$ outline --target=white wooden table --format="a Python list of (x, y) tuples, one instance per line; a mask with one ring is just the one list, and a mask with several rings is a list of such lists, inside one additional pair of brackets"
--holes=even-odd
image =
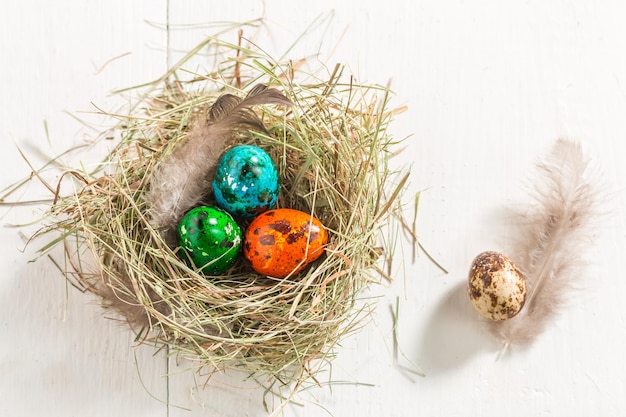
[[(624, 2), (460, 1), (284, 1), (118, 0), (96, 1), (63, 0), (55, 1), (5, 1), (0, 8), (0, 146), (1, 188), (10, 185), (29, 172), (16, 147), (39, 162), (37, 151), (49, 156), (96, 137), (99, 131), (81, 124), (70, 113), (96, 124), (99, 118), (80, 111), (122, 105), (110, 91), (158, 78), (181, 55), (214, 30), (202, 24), (220, 21), (243, 21), (265, 15), (266, 29), (259, 35), (270, 53), (281, 53), (317, 16), (333, 16), (316, 27), (293, 56), (321, 51), (327, 63), (343, 62), (363, 81), (392, 84), (395, 105), (407, 104), (409, 109), (395, 120), (392, 131), (399, 137), (409, 136), (403, 162), (413, 163), (410, 194), (423, 189), (417, 228), (422, 242), (450, 272), (444, 275), (422, 255), (413, 265), (407, 241), (398, 257), (396, 281), (388, 287), (371, 289), (381, 297), (373, 322), (357, 335), (347, 338), (332, 366), (332, 380), (344, 382), (309, 390), (296, 397), (304, 406), (290, 405), (283, 411), (285, 416), (542, 416), (617, 416), (626, 414), (626, 326), (624, 260), (626, 253), (626, 31)], [(104, 312), (93, 299), (68, 286), (49, 261), (30, 263), (37, 245), (26, 247), (20, 233), (34, 230), (1, 227), (0, 238), (0, 416), (262, 416), (262, 393), (236, 375), (217, 375), (201, 389), (202, 378), (177, 370), (176, 365), (146, 346), (137, 347), (130, 332)], [(497, 361), (494, 343), (472, 311), (464, 289), (469, 262), (484, 249), (508, 250), (514, 230), (501, 210), (525, 198), (524, 181), (533, 171), (533, 162), (559, 136), (576, 138), (602, 168), (607, 183), (606, 214), (588, 253), (594, 256), (585, 286), (533, 346)], [(420, 365), (426, 377), (408, 376), (393, 364), (391, 307), (399, 297), (399, 347), (408, 360)], [(0, 207), (2, 225), (27, 222), (37, 214), (37, 206), (13, 208)], [(26, 199), (43, 194), (33, 185), (14, 198)]]

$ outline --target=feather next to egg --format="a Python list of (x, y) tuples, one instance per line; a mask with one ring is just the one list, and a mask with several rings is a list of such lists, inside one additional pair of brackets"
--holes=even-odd
[(528, 344), (544, 331), (548, 322), (567, 299), (571, 289), (575, 288), (584, 274), (585, 260), (584, 252), (591, 239), (592, 224), (597, 212), (597, 179), (590, 170), (589, 159), (585, 156), (579, 143), (571, 140), (559, 139), (546, 156), (537, 163), (538, 174), (530, 191), (535, 201), (521, 216), (519, 241), (515, 245), (515, 257), (517, 264), (525, 275), (528, 291), (524, 307), (516, 316), (508, 320), (489, 322), (490, 331), (503, 342), (503, 352), (511, 345)]
[(253, 87), (245, 98), (226, 93), (219, 97), (205, 115), (200, 115), (192, 123), (187, 138), (172, 149), (157, 166), (150, 182), (150, 187), (145, 197), (151, 225), (158, 230), (166, 243), (173, 248), (178, 245), (177, 225), (187, 211), (198, 205), (211, 194), (213, 178), (219, 158), (226, 149), (231, 146), (238, 133), (244, 133), (251, 130), (265, 132), (265, 128), (261, 120), (251, 108), (256, 105), (271, 104), (289, 106), (293, 103), (280, 92), (261, 83)]

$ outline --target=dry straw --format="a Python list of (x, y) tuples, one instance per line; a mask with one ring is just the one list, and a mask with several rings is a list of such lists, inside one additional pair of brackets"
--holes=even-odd
[[(399, 212), (399, 201), (409, 174), (391, 168), (389, 162), (397, 145), (388, 130), (394, 111), (388, 108), (390, 91), (384, 86), (359, 84), (338, 65), (329, 69), (323, 76), (299, 70), (302, 61), (277, 62), (256, 48), (227, 43), (211, 36), (163, 77), (147, 95), (123, 115), (117, 114), (121, 139), (108, 156), (102, 170), (92, 174), (76, 168), (65, 171), (62, 183), (72, 178), (76, 192), (56, 196), (40, 234), (59, 236), (41, 250), (45, 253), (54, 246), (63, 245), (67, 257), (65, 274), (78, 286), (101, 297), (104, 305), (114, 310), (129, 322), (141, 340), (167, 347), (168, 353), (191, 360), (197, 368), (244, 370), (267, 387), (277, 383), (299, 388), (303, 381), (312, 379), (331, 359), (342, 337), (360, 328), (373, 302), (363, 298), (363, 288), (390, 278), (383, 272), (392, 242), (382, 243), (381, 232)], [(269, 132), (244, 135), (239, 142), (258, 145), (270, 153), (280, 172), (281, 190), (278, 206), (298, 209), (317, 216), (330, 231), (330, 241), (323, 257), (300, 274), (281, 281), (255, 274), (243, 259), (223, 276), (210, 277), (188, 267), (149, 224), (144, 198), (152, 174), (163, 155), (187, 137), (190, 120), (226, 92), (242, 96), (259, 81), (280, 90), (293, 102), (293, 107), (259, 106), (254, 108)], [(191, 73), (183, 67), (186, 61), (209, 47), (226, 57), (208, 74)]]

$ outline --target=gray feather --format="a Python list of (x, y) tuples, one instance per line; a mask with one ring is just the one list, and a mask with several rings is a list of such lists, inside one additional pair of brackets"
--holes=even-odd
[(152, 226), (159, 230), (166, 243), (172, 248), (178, 245), (176, 227), (186, 212), (197, 205), (211, 194), (212, 188), (211, 184), (219, 158), (232, 143), (238, 133), (254, 130), (264, 132), (265, 128), (261, 120), (250, 107), (255, 105), (271, 104), (288, 106), (292, 104), (281, 92), (258, 83), (244, 99), (231, 94), (224, 94), (217, 99), (207, 113), (192, 122), (187, 139), (171, 151), (156, 168), (150, 182), (150, 187), (145, 197)]
[(504, 349), (512, 344), (528, 344), (545, 330), (548, 322), (558, 311), (582, 276), (584, 269), (584, 249), (589, 243), (589, 233), (597, 208), (597, 192), (589, 171), (589, 162), (578, 143), (562, 139), (554, 144), (549, 155), (538, 163), (539, 176), (537, 177), (533, 195), (536, 201), (526, 213), (520, 213), (521, 223), (520, 238), (516, 248), (515, 260), (526, 277), (528, 291), (524, 308), (518, 315), (509, 320), (490, 323), (490, 329), (504, 344)]

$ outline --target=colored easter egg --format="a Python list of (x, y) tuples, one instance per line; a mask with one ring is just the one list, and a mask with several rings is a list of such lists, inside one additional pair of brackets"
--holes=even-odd
[(242, 145), (234, 147), (225, 153), (219, 160), (213, 184), (213, 190), (218, 205), (233, 215), (247, 218), (251, 218), (273, 207), (276, 203), (279, 193), (278, 173), (275, 165), (270, 156), (261, 148), (250, 145)]
[(224, 272), (234, 264), (241, 249), (242, 237), (242, 231), (229, 213), (217, 208), (205, 206), (200, 206), (189, 211), (183, 218), (177, 228), (180, 240), (180, 245), (184, 250), (180, 252), (184, 259), (192, 262), (195, 267), (200, 268), (203, 273), (210, 274), (220, 274)]
[(260, 274), (277, 278), (284, 278), (299, 272), (323, 254), (324, 248), (328, 241), (328, 233), (320, 221), (308, 213), (292, 209), (281, 208), (267, 211), (256, 217), (250, 224), (246, 230), (244, 238), (244, 255), (256, 272)]

